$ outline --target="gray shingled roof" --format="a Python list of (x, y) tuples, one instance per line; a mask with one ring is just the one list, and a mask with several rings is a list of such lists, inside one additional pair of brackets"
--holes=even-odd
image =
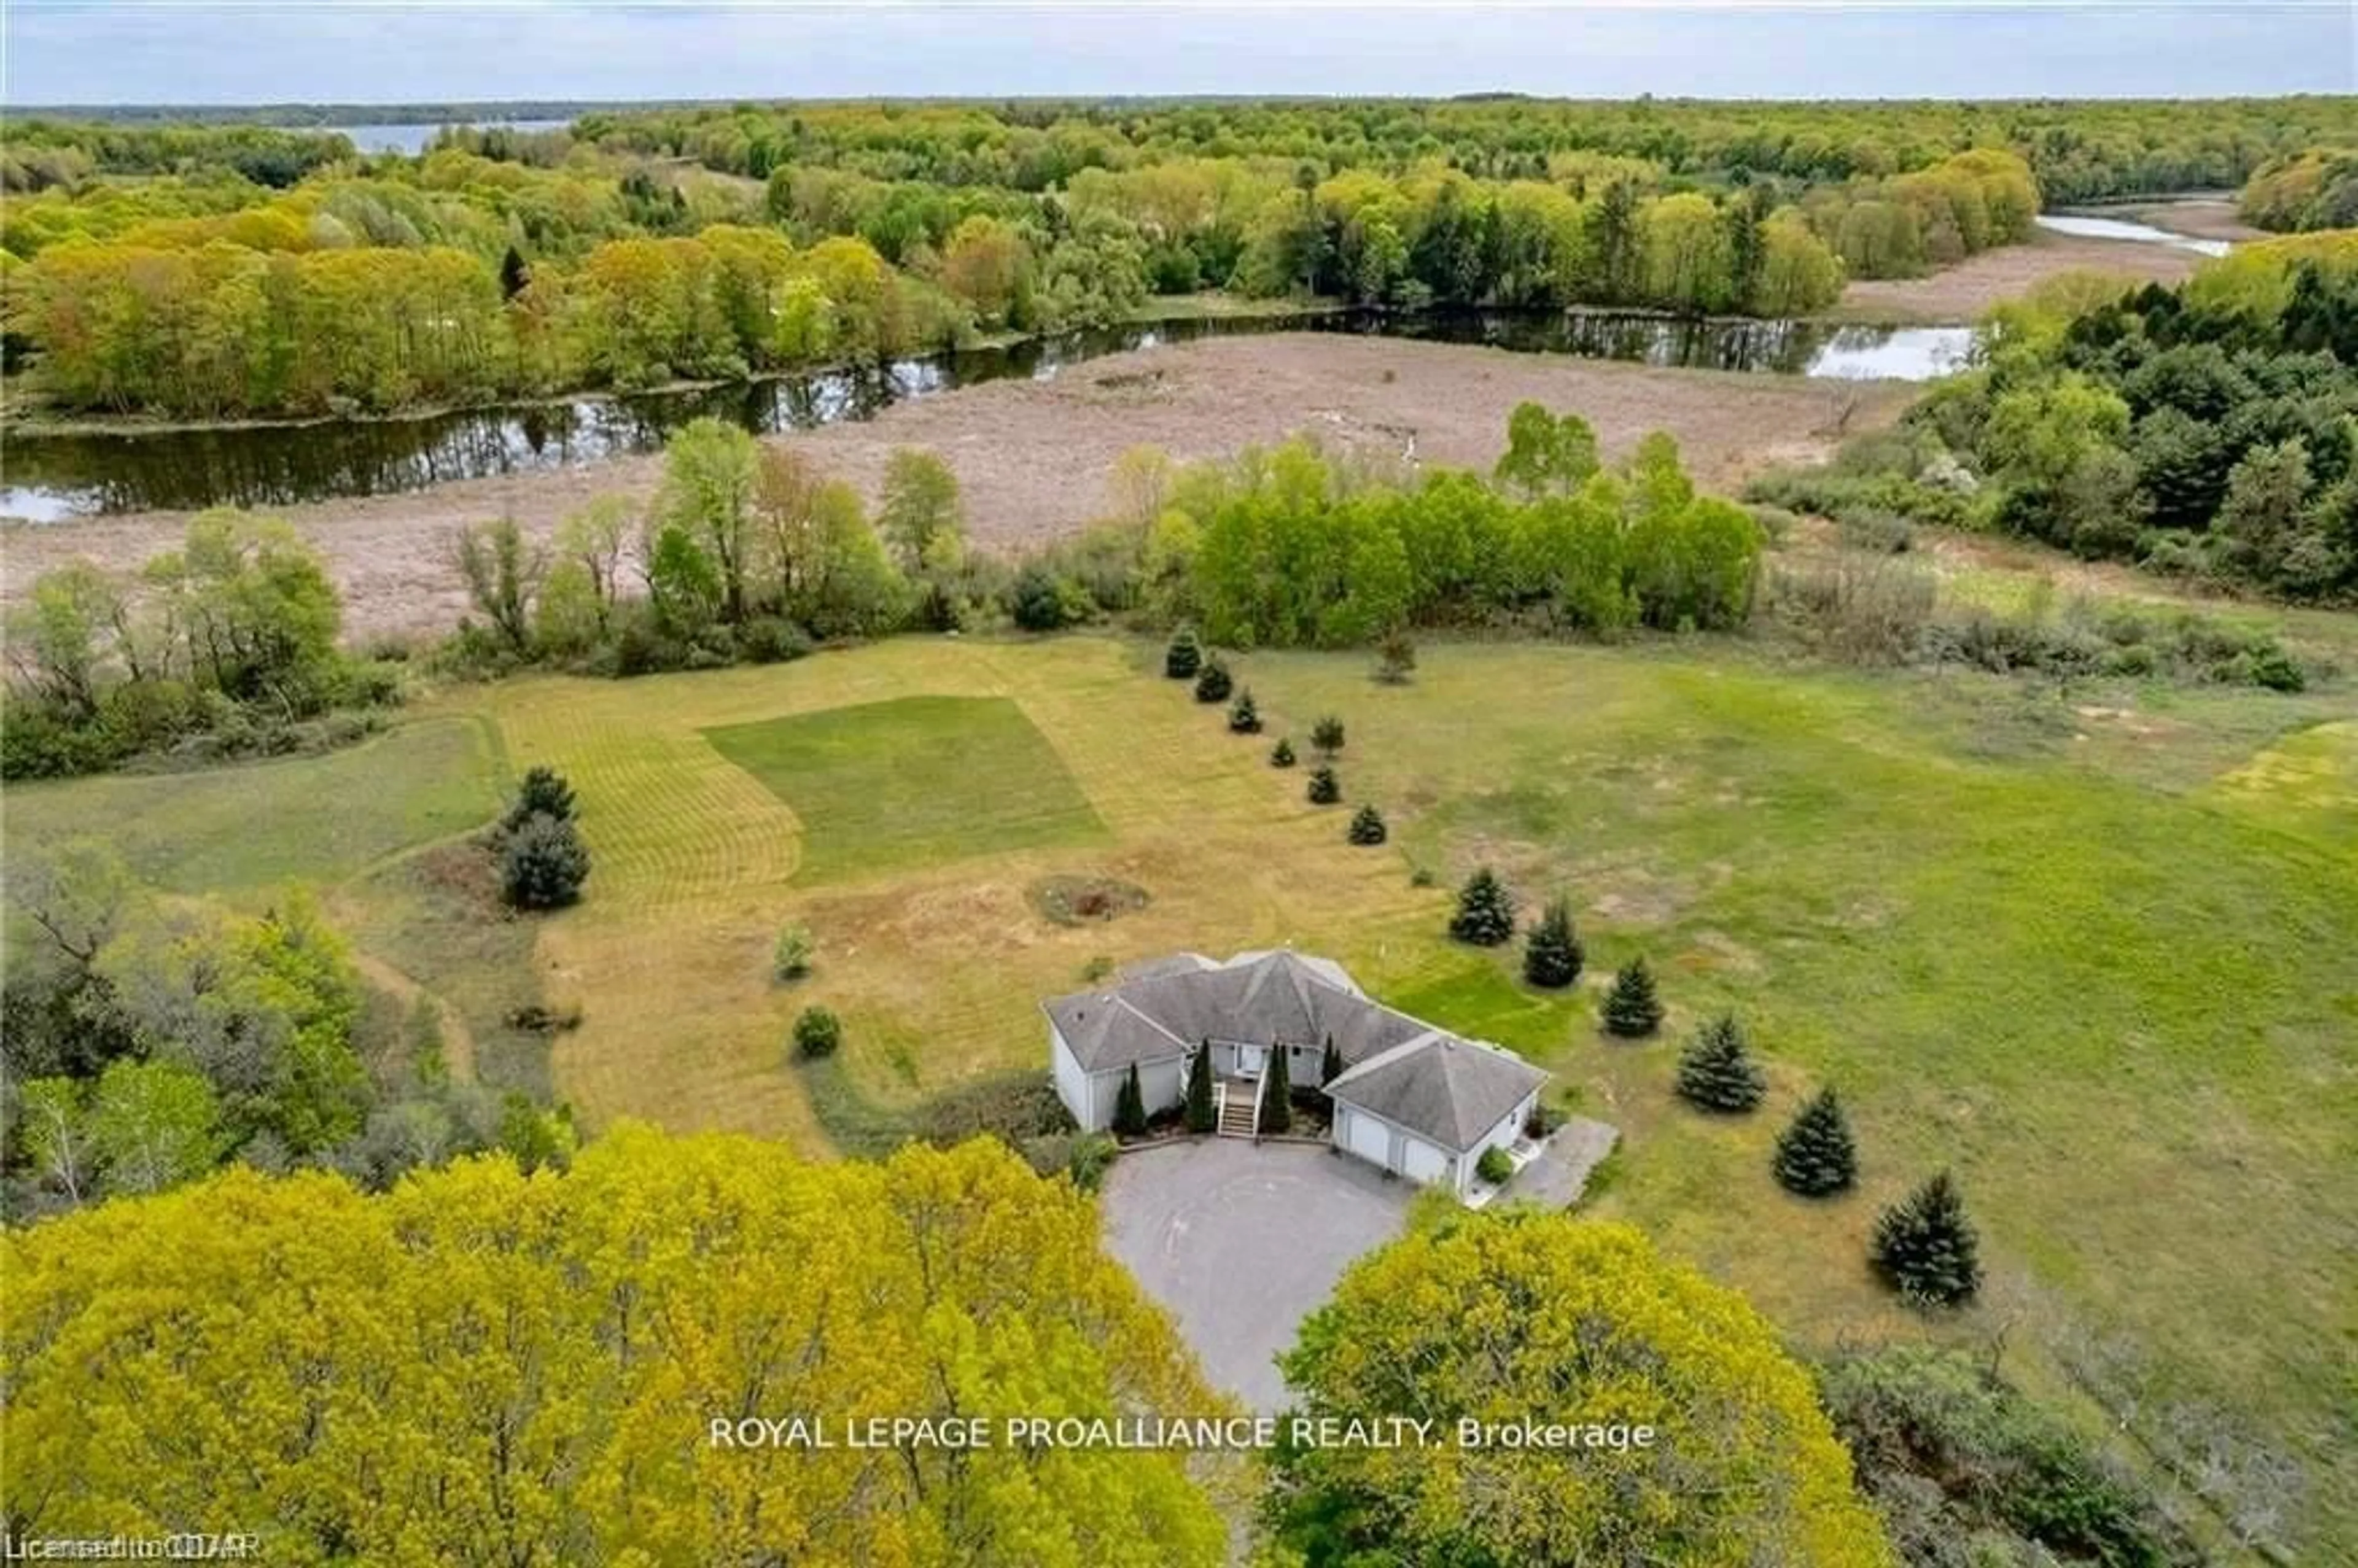
[(1364, 1109), (1461, 1154), (1473, 1147), (1545, 1081), (1548, 1075), (1509, 1052), (1433, 1030), (1347, 1069), (1326, 1087), (1336, 1100)]
[(1331, 1037), (1347, 1068), (1330, 1088), (1352, 1085), (1348, 1101), (1460, 1152), (1473, 1145), (1547, 1076), (1509, 1053), (1458, 1038), (1369, 999), (1331, 961), (1281, 950), (1242, 954), (1221, 965), (1188, 953), (1137, 966), (1120, 986), (1054, 999), (1042, 1005), (1086, 1072), (1099, 1072), (1184, 1054), (1206, 1039), (1268, 1045), (1322, 1046)]

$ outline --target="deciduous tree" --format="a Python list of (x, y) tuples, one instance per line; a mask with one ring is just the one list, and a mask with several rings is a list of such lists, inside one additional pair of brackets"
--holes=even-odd
[[(1739, 1295), (1659, 1256), (1636, 1229), (1558, 1214), (1452, 1214), (1356, 1262), (1280, 1361), (1303, 1416), (1382, 1426), (1392, 1418), (1433, 1422), (1449, 1445), (1444, 1465), (1429, 1450), (1344, 1444), (1279, 1447), (1265, 1512), (1281, 1541), (1314, 1562), (1509, 1563), (1550, 1565), (1665, 1561), (1731, 1568), (1769, 1561), (1879, 1568), (1894, 1561), (1873, 1511), (1854, 1493), (1849, 1462), (1819, 1407), (1808, 1375), (1781, 1351), (1775, 1332)], [(1479, 1433), (1536, 1419), (1595, 1433), (1580, 1452), (1461, 1440), (1460, 1422)], [(1622, 1431), (1641, 1426), (1652, 1429), (1642, 1446)]]

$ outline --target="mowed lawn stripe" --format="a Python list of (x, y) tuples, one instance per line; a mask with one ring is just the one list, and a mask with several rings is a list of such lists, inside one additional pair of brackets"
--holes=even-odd
[(806, 827), (807, 838), (797, 880), (806, 883), (829, 882), (996, 852), (1109, 840), (1110, 835), (1055, 752), (1011, 697), (919, 696), (704, 730), (710, 747), (784, 801)]

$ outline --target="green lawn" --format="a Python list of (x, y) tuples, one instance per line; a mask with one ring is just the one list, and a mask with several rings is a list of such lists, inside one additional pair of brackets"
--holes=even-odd
[(1004, 697), (914, 697), (703, 730), (719, 754), (749, 772), (789, 806), (805, 827), (807, 840), (798, 879), (806, 884), (839, 881), (1000, 851), (1103, 841), (1106, 829), (1057, 754), (1014, 701)]
[(408, 847), (463, 832), (487, 822), (499, 809), (499, 771), (492, 732), (478, 720), (455, 717), (406, 724), (358, 746), (324, 755), (183, 773), (108, 776), (60, 784), (10, 784), (5, 797), (10, 842), (33, 846), (84, 835), (107, 839), (142, 878), (168, 891), (260, 896), (289, 880), (332, 885)]
[[(1291, 944), (1336, 957), (1389, 1002), (1528, 1052), (1626, 1141), (1601, 1207), (1747, 1292), (1799, 1343), (1932, 1335), (2005, 1356), (2042, 1390), (2085, 1385), (2089, 1343), (2141, 1371), (2147, 1409), (2197, 1409), (2298, 1460), (2309, 1478), (2292, 1558), (2325, 1562), (2358, 1540), (2357, 1408), (2344, 1373), (2358, 1345), (2358, 754), (2348, 676), (2303, 695), (2097, 684), (2067, 691), (1971, 674), (1876, 674), (1790, 665), (1740, 643), (1429, 645), (1412, 685), (1377, 686), (1362, 655), (1242, 654), (1269, 732), (1238, 739), (1140, 643), (1077, 637), (1006, 642), (908, 638), (781, 665), (607, 682), (539, 676), (448, 693), (384, 740), (348, 755), (166, 780), (104, 780), (9, 793), (14, 834), (117, 822), (146, 870), (176, 887), (249, 890), (290, 874), (341, 882), (333, 905), (363, 948), (434, 989), (471, 1021), (488, 1077), (553, 1084), (594, 1126), (620, 1116), (782, 1137), (816, 1152), (979, 1076), (1044, 1065), (1039, 1003), (1110, 961)], [(574, 780), (595, 866), (580, 907), (537, 921), (472, 925), (465, 890), (427, 846), (490, 815), (498, 776), (538, 762)], [(1954, 1322), (1912, 1318), (1866, 1276), (1864, 1244), (1877, 1207), (1942, 1165), (1954, 1169), (1983, 1236), (1989, 1299)], [(1590, 956), (1581, 989), (1557, 997), (1521, 985), (1513, 951), (1467, 950), (1444, 935), (1453, 886), (1478, 863), (1497, 867), (1524, 904), (1567, 896)], [(1839, 1087), (1863, 1144), (1863, 1191), (1827, 1206), (1788, 1200), (1766, 1169), (1776, 1129), (1822, 1083)], [(1761, 1113), (1706, 1119), (1669, 1092), (1678, 1042), (1720, 1009), (1744, 1016), (1772, 1080)], [(1660, 974), (1671, 1021), (1660, 1042), (1609, 1044), (1595, 1029), (1595, 1000), (1612, 968), (1642, 952)], [(1342, 806), (1315, 808), (1267, 751), (1327, 711), (1347, 720)], [(1055, 925), (1029, 895), (1045, 877), (1110, 876), (1145, 890), (1149, 903), (1105, 925)], [(844, 1049), (817, 1082), (792, 1064), (784, 1041), (795, 1012), (820, 1001), (845, 1018)], [(544, 1043), (502, 1036), (502, 1011), (533, 998), (582, 1009), (581, 1028)], [(808, 925), (818, 946), (810, 979), (773, 985), (769, 949), (785, 923)], [(1394, 835), (1380, 849), (1347, 846), (1343, 826), (1358, 802), (1381, 806)]]

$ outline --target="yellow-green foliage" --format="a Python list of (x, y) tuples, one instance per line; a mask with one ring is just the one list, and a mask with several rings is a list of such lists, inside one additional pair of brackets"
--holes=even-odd
[(0, 1343), (12, 1525), (43, 1536), (89, 1536), (237, 1527), (260, 1530), (270, 1563), (827, 1562), (1097, 1565), (1219, 1563), (1226, 1529), (1175, 1454), (993, 1449), (965, 1456), (937, 1446), (739, 1451), (707, 1441), (713, 1419), (763, 1416), (1108, 1416), (1132, 1409), (1217, 1411), (1163, 1319), (1098, 1247), (1096, 1213), (1069, 1185), (1043, 1184), (995, 1144), (905, 1152), (887, 1164), (804, 1165), (773, 1145), (718, 1137), (679, 1141), (625, 1125), (589, 1147), (568, 1174), (525, 1177), (501, 1159), (460, 1163), (372, 1199), (325, 1175), (271, 1180), (243, 1171), (157, 1199), (120, 1202), (6, 1237)]
[[(1401, 1561), (1489, 1561), (1542, 1564), (1660, 1560), (1697, 1567), (1789, 1562), (1833, 1568), (1893, 1562), (1876, 1518), (1853, 1491), (1849, 1460), (1818, 1406), (1808, 1375), (1782, 1352), (1770, 1327), (1742, 1297), (1660, 1257), (1641, 1233), (1628, 1227), (1510, 1211), (1424, 1227), (1351, 1268), (1332, 1303), (1306, 1323), (1285, 1368), (1311, 1415), (1365, 1421), (1430, 1419), (1442, 1449), (1324, 1446), (1283, 1456), (1279, 1472), (1298, 1540), (1390, 1549)], [(1488, 1424), (1532, 1422), (1653, 1428), (1650, 1446), (1520, 1449), (1458, 1444), (1461, 1422)]]
[(2184, 296), (2189, 306), (2219, 312), (2249, 314), (2262, 328), (2272, 327), (2289, 301), (2298, 267), (2304, 262), (2314, 264), (2330, 277), (2341, 278), (2358, 269), (2358, 231), (2338, 231), (2260, 241), (2240, 245), (2226, 256), (2206, 263), (2185, 286)]

